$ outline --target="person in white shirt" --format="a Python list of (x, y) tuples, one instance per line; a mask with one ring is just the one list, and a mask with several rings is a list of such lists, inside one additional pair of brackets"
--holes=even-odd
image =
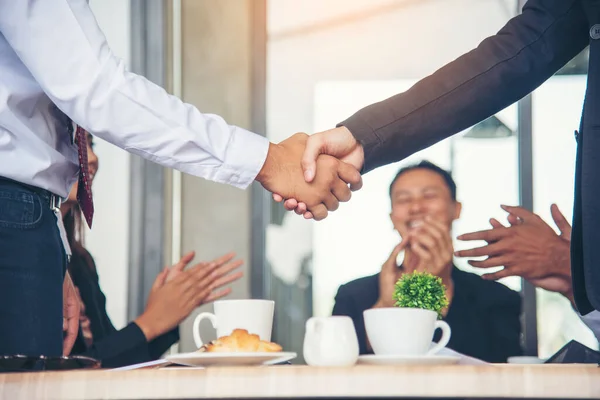
[[(305, 202), (317, 219), (323, 218), (342, 201), (348, 201), (352, 191), (361, 187), (361, 176), (355, 168), (329, 156), (320, 157), (316, 182), (308, 184), (303, 180), (300, 161), (308, 136), (299, 133), (279, 144), (273, 144), (263, 137), (229, 124), (217, 115), (203, 114), (144, 78), (128, 71), (123, 62), (112, 53), (86, 0), (0, 0), (0, 303), (0, 355), (17, 354), (54, 356), (68, 354), (76, 334), (78, 311), (69, 277), (63, 280), (68, 251), (60, 225), (59, 206), (80, 174), (77, 147), (72, 123), (119, 147), (157, 163), (192, 175), (242, 188), (257, 180), (268, 190)], [(63, 291), (68, 295), (63, 308)]]
[[(554, 203), (551, 207), (551, 215), (561, 234), (558, 234), (539, 216), (521, 207), (501, 206), (507, 213), (508, 226), (504, 225), (494, 218), (490, 219), (492, 229), (468, 233), (458, 236), (459, 240), (467, 241), (478, 240), (487, 241), (485, 246), (458, 251), (454, 254), (459, 257), (476, 257), (487, 256), (483, 261), (470, 260), (469, 264), (478, 268), (492, 268), (503, 267), (500, 271), (482, 274), (482, 279), (495, 280), (509, 276), (520, 276), (537, 287), (559, 293), (568, 299), (576, 310), (573, 292), (570, 252), (571, 226)], [(600, 341), (600, 311), (594, 311), (583, 316), (579, 315)]]

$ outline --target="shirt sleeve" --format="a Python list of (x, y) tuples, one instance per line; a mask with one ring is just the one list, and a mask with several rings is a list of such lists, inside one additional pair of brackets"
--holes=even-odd
[(268, 140), (261, 136), (229, 124), (220, 116), (200, 113), (194, 106), (185, 103), (143, 77), (128, 71), (123, 61), (113, 54), (86, 0), (0, 0), (0, 31), (42, 89), (57, 106), (74, 121), (95, 135), (117, 146), (161, 165), (217, 182), (245, 188), (253, 181), (262, 167), (268, 152)]

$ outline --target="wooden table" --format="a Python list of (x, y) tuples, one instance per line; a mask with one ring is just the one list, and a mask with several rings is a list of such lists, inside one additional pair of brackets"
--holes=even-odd
[(83, 371), (0, 374), (0, 398), (13, 400), (52, 399), (183, 399), (206, 398), (376, 398), (540, 398), (555, 399), (600, 398), (600, 368), (594, 365), (508, 365), (458, 366), (399, 366), (395, 367), (357, 366), (349, 368), (319, 368), (303, 366), (246, 367), (196, 369), (161, 369), (122, 371), (96, 370)]

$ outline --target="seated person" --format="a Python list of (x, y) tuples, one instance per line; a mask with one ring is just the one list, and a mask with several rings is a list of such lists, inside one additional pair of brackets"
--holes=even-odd
[[(478, 275), (462, 271), (453, 265), (453, 247), (451, 233), (452, 222), (460, 217), (461, 205), (456, 199), (456, 186), (450, 174), (432, 163), (425, 161), (418, 164), (401, 169), (391, 183), (389, 191), (392, 208), (390, 216), (395, 229), (403, 240), (396, 246), (378, 274), (361, 278), (341, 286), (336, 295), (333, 315), (344, 315), (352, 317), (357, 332), (361, 354), (372, 353), (366, 334), (363, 313), (367, 308), (394, 307), (393, 292), (396, 281), (405, 273), (416, 271), (427, 271), (441, 278), (446, 288), (449, 305), (443, 312), (443, 319), (450, 325), (452, 332), (448, 347), (463, 354), (489, 362), (506, 362), (508, 357), (522, 354), (520, 343), (521, 327), (520, 323), (521, 299), (518, 293), (499, 283), (483, 280)], [(401, 265), (397, 265), (397, 256), (404, 250), (404, 258)], [(434, 337), (435, 342), (440, 338), (439, 330)]]
[[(235, 255), (229, 254), (209, 263), (200, 263), (184, 271), (185, 266), (193, 260), (194, 253), (187, 254), (173, 267), (164, 269), (157, 277), (150, 292), (145, 311), (125, 328), (118, 330), (114, 327), (106, 311), (106, 299), (99, 284), (99, 277), (93, 258), (81, 243), (83, 229), (81, 212), (77, 203), (77, 184), (75, 184), (61, 209), (69, 243), (72, 250), (72, 257), (67, 267), (81, 302), (80, 323), (79, 333), (71, 354), (88, 356), (100, 360), (103, 368), (110, 368), (150, 361), (157, 359), (173, 344), (179, 340), (178, 326), (196, 307), (229, 294), (230, 289), (218, 289), (242, 276), (242, 272), (233, 272), (243, 263), (239, 261), (230, 262)], [(92, 137), (88, 134), (88, 153), (89, 175), (91, 182), (98, 168), (98, 159), (92, 148)]]

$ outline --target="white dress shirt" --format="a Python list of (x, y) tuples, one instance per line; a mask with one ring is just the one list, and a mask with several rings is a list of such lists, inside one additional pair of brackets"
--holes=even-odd
[(0, 176), (48, 190), (65, 198), (78, 175), (77, 150), (66, 128), (68, 121), (56, 107), (89, 132), (121, 148), (164, 166), (210, 180), (244, 188), (253, 181), (265, 161), (269, 143), (266, 138), (228, 124), (219, 116), (201, 113), (194, 107), (179, 100), (145, 78), (127, 71), (123, 62), (112, 53), (86, 0), (0, 0)]

